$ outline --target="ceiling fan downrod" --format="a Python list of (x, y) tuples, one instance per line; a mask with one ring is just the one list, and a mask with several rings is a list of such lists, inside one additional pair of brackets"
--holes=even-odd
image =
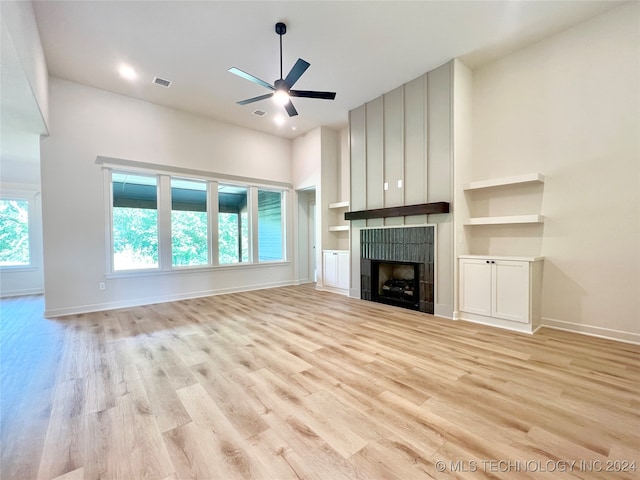
[(282, 36), (287, 33), (286, 32), (286, 24), (282, 23), (283, 22), (278, 22), (275, 26), (275, 30), (278, 35), (279, 35), (280, 47), (280, 80), (284, 79), (283, 78), (283, 65), (282, 42)]

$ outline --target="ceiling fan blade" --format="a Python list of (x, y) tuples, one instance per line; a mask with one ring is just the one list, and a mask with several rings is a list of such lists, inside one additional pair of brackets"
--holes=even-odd
[(290, 88), (293, 86), (310, 65), (310, 64), (303, 59), (299, 58), (288, 74), (284, 81), (286, 85)]
[(275, 87), (264, 81), (250, 74), (233, 67), (228, 70), (229, 72), (241, 77), (254, 83), (262, 86), (271, 90), (275, 90)]
[(289, 93), (290, 96), (295, 97), (311, 98), (331, 100), (335, 100), (336, 93), (334, 92), (315, 91), (299, 90), (291, 90)]
[(244, 105), (252, 103), (269, 98), (273, 96), (273, 93), (270, 93), (263, 95), (236, 102), (236, 103), (240, 105)]
[(284, 106), (289, 116), (292, 117), (298, 115), (298, 113), (291, 101), (288, 101)]

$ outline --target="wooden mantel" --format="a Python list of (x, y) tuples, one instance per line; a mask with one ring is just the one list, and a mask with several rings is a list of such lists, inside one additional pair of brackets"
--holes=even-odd
[(451, 205), (447, 202), (434, 202), (428, 203), (404, 206), (391, 207), (385, 208), (357, 211), (345, 212), (345, 220), (357, 220), (379, 218), (415, 215), (449, 213)]

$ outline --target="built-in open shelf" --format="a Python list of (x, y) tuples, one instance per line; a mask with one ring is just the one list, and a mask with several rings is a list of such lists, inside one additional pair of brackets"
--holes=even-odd
[(379, 218), (429, 214), (434, 214), (449, 213), (450, 204), (447, 202), (434, 202), (429, 203), (405, 206), (390, 207), (386, 208), (367, 210), (348, 212), (345, 213), (345, 220), (357, 220)]
[(541, 215), (534, 214), (530, 215), (501, 216), (489, 217), (482, 217), (470, 218), (465, 225), (486, 225), (509, 224), (530, 224), (543, 223), (545, 218)]
[(472, 190), (495, 187), (535, 182), (544, 183), (544, 175), (537, 173), (531, 173), (517, 176), (499, 178), (468, 183), (463, 186), (463, 190)]
[[(329, 203), (328, 208), (333, 210), (340, 209), (344, 209), (349, 207), (349, 201), (340, 201), (342, 202)], [(331, 232), (342, 232), (350, 230), (350, 226), (348, 224), (344, 225), (332, 225), (327, 229)]]

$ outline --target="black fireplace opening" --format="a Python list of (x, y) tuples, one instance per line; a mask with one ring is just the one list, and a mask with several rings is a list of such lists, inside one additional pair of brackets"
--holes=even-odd
[(420, 286), (419, 282), (420, 274), (420, 264), (416, 263), (384, 260), (385, 261), (371, 260), (371, 300), (378, 302), (415, 310), (420, 310)]

